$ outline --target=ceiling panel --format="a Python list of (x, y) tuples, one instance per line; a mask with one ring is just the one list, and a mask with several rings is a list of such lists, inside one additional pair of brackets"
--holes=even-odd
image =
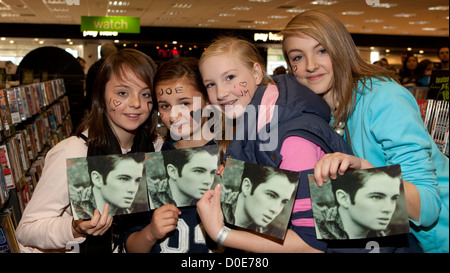
[(321, 9), (330, 11), (339, 17), (351, 33), (370, 34), (399, 35), (432, 36), (445, 37), (449, 35), (449, 2), (444, 0), (340, 0), (332, 1), (328, 0), (308, 1), (264, 0), (156, 0), (138, 0), (120, 1), (98, 0), (91, 1), (85, 0), (0, 0), (0, 23), (57, 24), (80, 24), (81, 16), (127, 16), (140, 17), (142, 26), (244, 29), (252, 29), (278, 31), (282, 29), (292, 17), (303, 10), (314, 9)]

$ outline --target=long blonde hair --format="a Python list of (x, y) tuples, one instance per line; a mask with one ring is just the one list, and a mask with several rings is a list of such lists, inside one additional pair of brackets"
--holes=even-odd
[(271, 77), (267, 74), (266, 69), (265, 62), (255, 45), (249, 41), (244, 39), (230, 36), (223, 36), (213, 41), (209, 47), (203, 52), (201, 57), (199, 61), (199, 67), (209, 57), (213, 56), (217, 56), (225, 54), (231, 55), (241, 62), (250, 69), (253, 69), (254, 64), (257, 63), (261, 66), (263, 77), (261, 84), (266, 85), (270, 83), (275, 84)]
[[(367, 63), (360, 55), (349, 32), (338, 18), (331, 14), (317, 10), (311, 10), (299, 14), (290, 21), (280, 33), (284, 38), (291, 36), (308, 35), (316, 40), (327, 50), (332, 62), (334, 78), (332, 85), (334, 99), (338, 102), (337, 108), (335, 112), (335, 124), (346, 121), (353, 109), (355, 101), (353, 91), (357, 89), (358, 84), (361, 83), (370, 89), (371, 83), (371, 77), (378, 78), (384, 80), (388, 79), (398, 81), (395, 72)], [(289, 61), (287, 54), (283, 41), (283, 53), (286, 60)]]
[[(262, 74), (262, 79), (261, 84), (266, 85), (270, 84), (275, 84), (272, 78), (267, 74), (266, 69), (265, 62), (254, 44), (244, 39), (230, 36), (223, 36), (213, 41), (209, 47), (204, 51), (199, 61), (199, 66), (201, 66), (206, 59), (210, 57), (226, 54), (230, 55), (234, 57), (251, 70), (253, 69), (255, 63), (257, 63), (261, 66)], [(222, 139), (219, 143), (220, 155), (222, 157), (231, 141), (226, 139), (224, 133), (225, 133), (224, 122), (225, 118), (223, 117), (222, 121), (223, 121), (222, 127), (223, 131)]]

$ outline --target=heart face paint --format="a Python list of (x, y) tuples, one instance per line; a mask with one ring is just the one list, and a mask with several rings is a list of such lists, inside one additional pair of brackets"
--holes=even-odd
[(203, 78), (203, 82), (207, 90), (209, 99), (212, 104), (219, 106), (227, 118), (232, 119), (238, 119), (244, 112), (246, 107), (251, 101), (256, 90), (262, 79), (262, 72), (258, 70), (259, 66), (255, 66), (252, 70), (247, 66), (229, 54), (208, 56), (200, 65), (200, 70)]
[(105, 89), (105, 100), (107, 103), (107, 116), (110, 123), (114, 130), (119, 136), (123, 133), (129, 134), (128, 133), (135, 130), (147, 120), (153, 107), (150, 88), (142, 81), (135, 76), (131, 70), (124, 71), (122, 77), (118, 77), (112, 72), (110, 79), (106, 84)]

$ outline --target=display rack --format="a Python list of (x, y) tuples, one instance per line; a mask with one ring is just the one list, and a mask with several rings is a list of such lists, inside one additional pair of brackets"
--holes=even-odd
[(73, 130), (68, 97), (66, 91), (63, 78), (43, 82), (24, 85), (17, 87), (5, 89), (0, 89), (0, 163), (0, 252), (18, 252), (14, 231), (28, 202), (31, 198), (42, 171), (45, 155), (48, 150), (62, 140), (70, 136)]

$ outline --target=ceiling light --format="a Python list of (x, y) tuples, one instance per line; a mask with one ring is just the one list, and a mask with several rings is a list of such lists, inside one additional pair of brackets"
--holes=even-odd
[(409, 24), (414, 25), (420, 25), (429, 24), (429, 22), (427, 21), (413, 21), (409, 22)]
[(436, 31), (437, 29), (438, 28), (426, 27), (424, 28), (422, 28), (422, 30), (427, 31)]
[(16, 13), (1, 13), (1, 17), (19, 17), (20, 15)]
[(121, 13), (126, 13), (126, 10), (120, 9), (108, 9), (107, 12), (110, 13), (119, 13), (123, 14)]
[(231, 9), (233, 10), (244, 11), (248, 11), (252, 9), (252, 7), (244, 6), (236, 6)]
[(125, 6), (129, 6), (130, 4), (130, 2), (126, 1), (109, 1), (109, 6), (118, 6), (122, 7)]
[(303, 9), (289, 9), (287, 10), (286, 11), (286, 12), (293, 13), (301, 13), (307, 10)]
[(192, 4), (189, 4), (185, 3), (187, 4), (175, 3), (177, 4), (173, 4), (172, 7), (175, 8), (185, 8), (185, 9), (193, 7), (192, 6)]
[(312, 1), (311, 4), (316, 5), (332, 5), (337, 3), (339, 1), (331, 1), (323, 0), (319, 0), (317, 1)]
[(369, 23), (380, 23), (385, 21), (381, 19), (367, 19), (369, 20), (364, 20), (364, 22)]
[(400, 17), (407, 18), (416, 16), (416, 14), (411, 14), (402, 13), (398, 14), (395, 14), (394, 17)]
[(346, 11), (341, 13), (343, 15), (361, 15), (365, 13), (362, 11)]
[(164, 13), (164, 14), (174, 16), (172, 15), (177, 15), (181, 14), (181, 12), (175, 11), (167, 11), (165, 12)]
[(52, 4), (59, 5), (57, 4), (62, 5), (66, 5), (66, 3), (67, 5), (66, 0), (43, 0), (44, 4)]
[(376, 4), (370, 5), (371, 7), (378, 8), (388, 8), (395, 7), (398, 5), (396, 4), (383, 3), (380, 3)]
[(441, 11), (445, 11), (449, 10), (449, 6), (437, 6), (433, 7), (429, 7), (428, 10), (432, 10), (435, 11), (433, 10)]
[(272, 15), (267, 17), (270, 19), (284, 19), (288, 17), (286, 16), (276, 15)]
[(65, 7), (63, 8), (51, 8), (49, 9), (53, 12), (68, 12), (70, 11), (69, 8)]

